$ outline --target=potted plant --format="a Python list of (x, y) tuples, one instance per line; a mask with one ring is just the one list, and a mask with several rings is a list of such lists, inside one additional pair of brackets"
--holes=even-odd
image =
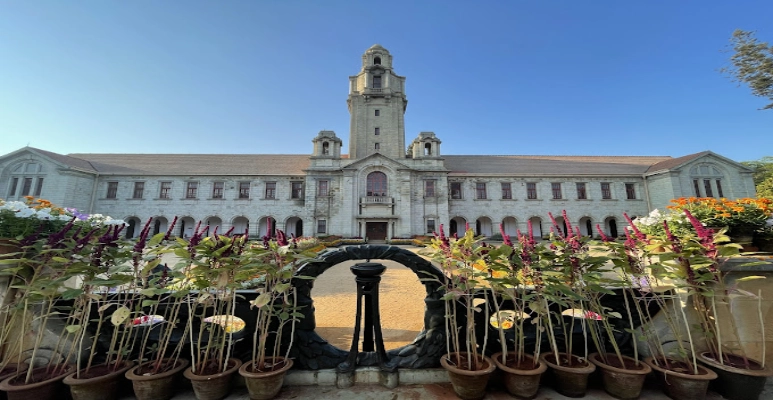
[[(135, 395), (139, 400), (161, 400), (170, 399), (174, 394), (175, 385), (181, 373), (188, 365), (189, 361), (181, 356), (185, 343), (184, 339), (188, 334), (188, 324), (183, 324), (182, 330), (177, 326), (186, 313), (185, 305), (189, 302), (188, 298), (191, 294), (191, 286), (188, 277), (178, 270), (161, 267), (160, 276), (154, 273), (161, 265), (161, 257), (168, 249), (161, 244), (168, 236), (164, 233), (158, 233), (149, 240), (150, 218), (142, 230), (133, 248), (132, 257), (132, 267), (139, 279), (143, 288), (134, 302), (132, 313), (134, 328), (137, 332), (134, 336), (139, 349), (146, 352), (139, 355), (141, 363), (127, 371), (124, 376), (132, 382)], [(189, 239), (188, 246), (196, 246), (205, 235), (207, 227), (201, 228), (200, 222)], [(176, 241), (185, 241), (176, 237)]]
[[(589, 355), (589, 360), (601, 370), (604, 389), (618, 399), (635, 399), (639, 397), (647, 375), (651, 372), (651, 368), (639, 358), (637, 342), (633, 340), (633, 356), (624, 355), (618, 342), (616, 332), (623, 330), (634, 336), (634, 315), (642, 322), (644, 315), (636, 292), (646, 280), (644, 265), (638, 257), (637, 241), (633, 237), (643, 239), (643, 234), (633, 226), (633, 233), (629, 230), (625, 230), (626, 240), (622, 243), (608, 238), (601, 230), (604, 245), (613, 267), (613, 271), (599, 271), (584, 276), (586, 300), (589, 311), (586, 315), (590, 316), (588, 325), (591, 337), (598, 351)], [(604, 305), (602, 299), (606, 296), (622, 295), (625, 306), (623, 310), (615, 310)], [(631, 223), (631, 219), (624, 213), (625, 218)]]
[[(676, 231), (672, 231), (674, 219), (679, 220), (683, 217), (674, 217), (669, 213), (636, 220), (629, 229), (636, 233), (629, 239), (635, 241), (637, 250), (625, 254), (626, 258), (633, 258), (633, 263), (647, 266), (646, 279), (639, 281), (639, 291), (646, 292), (645, 301), (654, 303), (659, 312), (653, 316), (648, 306), (642, 307), (642, 332), (651, 356), (644, 360), (654, 370), (661, 380), (663, 389), (671, 398), (705, 399), (710, 381), (717, 378), (717, 374), (697, 363), (697, 350), (704, 344), (704, 339), (693, 332), (692, 322), (701, 323), (688, 315), (688, 309), (701, 306), (699, 296), (695, 296), (699, 283), (697, 273), (706, 268), (713, 269), (717, 265), (708, 261), (704, 250), (717, 253), (717, 248), (707, 242), (701, 243), (693, 231), (696, 220), (688, 212), (683, 214), (692, 229), (684, 229), (680, 223)], [(737, 252), (739, 245), (731, 245), (720, 248), (725, 255)], [(667, 326), (666, 335), (654, 327), (658, 322)], [(701, 230), (710, 231), (697, 222)], [(712, 232), (718, 238), (723, 235)]]
[(773, 214), (773, 201), (766, 198), (740, 198), (735, 200), (711, 198), (696, 198), (692, 197), (671, 200), (670, 209), (677, 213), (682, 213), (684, 209), (689, 212), (706, 227), (717, 228), (726, 227), (728, 235), (733, 242), (747, 246), (752, 243), (755, 231), (765, 226), (766, 222)]
[[(719, 375), (715, 386), (718, 392), (728, 398), (735, 400), (758, 398), (764, 387), (767, 377), (773, 375), (773, 369), (765, 365), (764, 348), (759, 361), (749, 358), (741, 347), (735, 349), (727, 348), (723, 338), (729, 335), (739, 337), (738, 327), (732, 317), (720, 319), (720, 308), (730, 303), (734, 297), (742, 297), (759, 300), (760, 294), (754, 294), (726, 284), (724, 274), (719, 270), (723, 258), (737, 254), (739, 246), (733, 243), (726, 244), (727, 238), (722, 235), (704, 227), (702, 223), (691, 214), (689, 210), (684, 210), (695, 230), (694, 236), (682, 241), (681, 252), (681, 263), (689, 263), (694, 267), (692, 273), (686, 277), (683, 283), (695, 298), (695, 307), (703, 331), (706, 337), (707, 351), (698, 353), (697, 358)], [(759, 303), (757, 303), (761, 332), (761, 337), (765, 337), (763, 319)], [(760, 276), (747, 276), (735, 282), (765, 278)]]
[[(494, 315), (490, 317), (490, 324), (496, 328), (501, 350), (490, 357), (504, 375), (504, 383), (509, 393), (519, 398), (529, 399), (535, 397), (538, 391), (542, 375), (547, 369), (547, 365), (539, 360), (544, 318), (538, 317), (531, 321), (531, 311), (528, 304), (542, 304), (541, 296), (544, 288), (538, 270), (532, 267), (538, 254), (531, 227), (529, 222), (528, 236), (518, 233), (519, 243), (514, 245), (500, 224), (500, 230), (504, 244), (498, 248), (490, 250), (488, 255), (491, 271), (488, 280), (491, 287), (491, 302), (494, 306)], [(533, 348), (529, 348), (526, 343), (527, 329), (533, 329), (536, 337)], [(512, 350), (509, 345), (511, 335), (514, 346)], [(504, 308), (506, 302), (511, 308)], [(509, 334), (509, 330), (514, 330), (513, 335)]]
[[(78, 351), (81, 355), (77, 360), (75, 372), (65, 377), (64, 383), (70, 387), (71, 396), (75, 400), (115, 399), (120, 391), (120, 385), (127, 370), (135, 365), (130, 358), (134, 342), (131, 308), (138, 290), (138, 277), (128, 260), (132, 259), (132, 243), (120, 237), (125, 225), (121, 224), (110, 227), (96, 238), (87, 257), (72, 265), (74, 272), (79, 276), (80, 286), (66, 290), (61, 297), (74, 300), (72, 311), (72, 323), (64, 328), (75, 332)], [(102, 219), (102, 215), (95, 215), (88, 218), (93, 224)]]
[(16, 276), (19, 259), (23, 259), (22, 247), (27, 246), (39, 238), (46, 237), (51, 233), (60, 231), (72, 217), (63, 209), (55, 206), (46, 200), (27, 196), (24, 201), (5, 201), (0, 198), (0, 267), (0, 324), (0, 381), (26, 370), (27, 365), (24, 361), (20, 366), (11, 356), (17, 351), (14, 347), (22, 342), (15, 340), (10, 340), (9, 335), (19, 331), (13, 329), (17, 321), (11, 318), (20, 316), (20, 314), (11, 312), (16, 290), (11, 286)]
[[(62, 378), (73, 369), (68, 362), (78, 356), (76, 329), (69, 327), (74, 319), (78, 317), (77, 313), (68, 313), (61, 303), (69, 280), (78, 276), (77, 267), (88, 254), (93, 238), (103, 227), (85, 223), (69, 213), (51, 212), (50, 203), (40, 201), (34, 210), (22, 209), (16, 213), (17, 217), (25, 212), (39, 219), (41, 213), (48, 213), (47, 220), (63, 219), (66, 214), (71, 219), (55, 233), (46, 229), (57, 224), (49, 223), (40, 224), (38, 230), (18, 241), (18, 258), (5, 260), (12, 263), (12, 267), (3, 269), (4, 274), (8, 274), (12, 282), (10, 288), (18, 290), (14, 301), (7, 309), (8, 323), (2, 331), (4, 354), (4, 363), (14, 358), (19, 372), (0, 382), (0, 390), (6, 391), (10, 399), (31, 396), (45, 399), (58, 397)], [(55, 330), (63, 324), (67, 326), (56, 338), (48, 330)]]
[[(603, 257), (593, 256), (589, 253), (588, 238), (580, 236), (571, 226), (567, 226), (566, 232), (557, 224), (551, 213), (548, 214), (553, 224), (550, 233), (550, 240), (540, 248), (540, 261), (535, 267), (539, 268), (544, 285), (541, 304), (534, 306), (545, 320), (546, 332), (550, 351), (540, 353), (541, 361), (547, 364), (555, 378), (556, 390), (560, 393), (570, 397), (581, 397), (585, 395), (589, 375), (596, 370), (596, 366), (588, 361), (589, 349), (587, 324), (585, 320), (587, 313), (585, 280), (593, 274), (597, 274), (607, 260)], [(575, 343), (578, 328), (582, 336), (582, 349), (578, 350)], [(564, 211), (564, 222), (569, 220)]]
[[(263, 238), (263, 246), (251, 245), (244, 249), (245, 265), (241, 271), (251, 277), (244, 285), (254, 290), (259, 294), (250, 304), (256, 311), (255, 326), (251, 359), (240, 367), (239, 374), (244, 377), (251, 400), (270, 399), (276, 396), (281, 389), (285, 374), (292, 367), (293, 363), (289, 356), (294, 336), (295, 323), (302, 314), (297, 311), (297, 295), (291, 281), (296, 271), (306, 259), (316, 255), (298, 249), (295, 237), (289, 242), (282, 230), (277, 230), (276, 239), (272, 240), (267, 236)], [(289, 336), (285, 334), (288, 323), (290, 330)]]
[(218, 400), (227, 396), (230, 390), (231, 380), (242, 364), (241, 360), (231, 356), (234, 334), (233, 323), (237, 297), (236, 290), (240, 286), (237, 282), (237, 276), (247, 260), (241, 255), (248, 244), (248, 233), (231, 235), (232, 230), (218, 235), (216, 227), (213, 236), (203, 238), (196, 246), (182, 245), (183, 241), (178, 242), (172, 247), (191, 281), (192, 286), (196, 291), (189, 299), (188, 331), (190, 336), (191, 366), (184, 371), (184, 376), (192, 382), (196, 397), (200, 400)]
[(481, 309), (485, 312), (484, 324), (489, 322), (489, 306), (479, 307), (485, 303), (486, 281), (488, 270), (486, 255), (491, 249), (475, 238), (472, 230), (467, 229), (464, 236), (457, 239), (449, 239), (443, 232), (443, 224), (440, 231), (424, 253), (431, 256), (444, 272), (446, 282), (442, 283), (447, 293), (442, 298), (445, 302), (447, 354), (440, 359), (441, 365), (447, 370), (455, 392), (461, 399), (478, 399), (484, 396), (487, 383), (496, 366), (490, 358), (485, 356), (489, 328), (485, 329), (482, 344), (479, 348), (478, 333), (475, 312)]

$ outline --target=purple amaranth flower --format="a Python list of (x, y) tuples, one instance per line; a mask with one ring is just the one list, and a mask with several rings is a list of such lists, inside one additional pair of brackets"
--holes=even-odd
[(470, 227), (469, 222), (466, 222), (465, 225), (465, 232), (469, 231), (470, 229)]
[(136, 243), (133, 249), (133, 264), (136, 269), (139, 265), (140, 258), (145, 247), (147, 242), (147, 238), (150, 228), (150, 224), (153, 218), (149, 218), (144, 226)]
[(270, 238), (268, 234), (266, 236), (265, 234), (262, 238), (263, 245), (265, 249), (269, 249), (269, 244)]
[(602, 241), (605, 242), (609, 242), (613, 241), (613, 239), (606, 235), (601, 228), (599, 224), (596, 224), (596, 229), (600, 236)]
[(623, 213), (624, 218), (626, 219), (629, 225), (632, 229), (633, 230), (636, 237), (638, 239), (646, 243), (650, 242), (646, 239), (646, 235), (643, 234), (634, 223), (632, 219), (626, 214), (628, 213)]
[(169, 240), (170, 237), (172, 233), (178, 219), (178, 218), (179, 217), (175, 216), (165, 235), (163, 239), (165, 241)]
[[(551, 229), (551, 233), (557, 234), (559, 238), (564, 239), (566, 239), (566, 235), (558, 224), (552, 213), (548, 212), (548, 215), (551, 221), (552, 225)], [(566, 220), (563, 221), (566, 223)]]
[(567, 239), (571, 239), (573, 235), (573, 230), (571, 224), (568, 223), (569, 220), (568, 215), (566, 210), (562, 210), (562, 215), (564, 222), (565, 225), (568, 225), (566, 231), (566, 237)]
[(450, 248), (450, 240), (446, 236), (444, 232), (444, 224), (440, 224), (439, 227), (439, 233), (435, 233), (436, 237), (440, 240), (442, 249), (446, 250)]
[(500, 232), (503, 238), (503, 242), (504, 244), (509, 246), (513, 246), (513, 244), (510, 238), (510, 236), (505, 233), (504, 227), (502, 223), (500, 223), (499, 226)]
[(277, 229), (276, 232), (276, 239), (277, 245), (281, 246), (285, 246), (289, 244), (286, 238), (286, 237), (285, 233), (281, 230)]
[[(228, 236), (230, 236), (233, 232), (235, 229), (235, 227), (233, 226), (223, 235)], [(217, 227), (216, 228), (217, 230)]]

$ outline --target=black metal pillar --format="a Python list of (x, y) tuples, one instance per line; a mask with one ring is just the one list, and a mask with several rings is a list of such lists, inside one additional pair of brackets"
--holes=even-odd
[(349, 268), (356, 277), (355, 280), (357, 284), (357, 306), (352, 344), (347, 360), (337, 366), (338, 372), (346, 373), (351, 372), (356, 368), (358, 355), (358, 348), (364, 299), (364, 319), (363, 352), (373, 352), (375, 348), (378, 365), (382, 371), (393, 372), (397, 367), (388, 364), (381, 328), (379, 305), (379, 283), (386, 266), (378, 263), (365, 262), (356, 264)]

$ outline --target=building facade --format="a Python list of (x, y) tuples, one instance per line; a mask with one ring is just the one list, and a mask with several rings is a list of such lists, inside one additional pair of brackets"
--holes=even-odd
[(621, 214), (644, 215), (667, 204), (670, 199), (685, 196), (737, 198), (756, 196), (750, 168), (709, 151), (679, 157), (653, 156), (532, 156), (442, 155), (440, 139), (432, 132), (422, 132), (406, 146), (404, 124), (406, 107), (405, 78), (395, 73), (390, 52), (376, 44), (364, 52), (360, 73), (350, 77), (348, 104), (351, 119), (347, 154), (342, 154), (343, 141), (332, 131), (321, 131), (313, 138), (311, 155), (143, 154), (60, 154), (28, 146), (0, 157), (0, 196), (11, 201), (28, 195), (45, 198), (59, 205), (125, 219), (129, 224), (127, 236), (136, 237), (145, 221), (151, 220), (154, 232), (165, 231), (175, 216), (180, 219), (174, 233), (189, 236), (198, 223), (221, 232), (231, 228), (258, 237), (278, 229), (300, 236), (338, 235), (379, 240), (432, 233), (443, 223), (447, 234), (461, 233), (468, 225), (482, 235), (496, 234), (500, 223), (509, 235), (531, 222), (538, 236), (549, 232), (548, 212), (559, 217), (565, 209), (571, 222), (558, 218), (560, 224), (578, 226), (583, 234), (592, 234), (597, 224), (609, 235), (621, 235)]

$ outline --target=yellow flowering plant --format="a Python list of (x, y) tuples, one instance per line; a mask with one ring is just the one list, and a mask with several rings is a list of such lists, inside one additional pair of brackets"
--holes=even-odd
[(715, 227), (749, 225), (758, 228), (763, 227), (765, 223), (773, 214), (773, 201), (766, 198), (742, 198), (731, 200), (724, 198), (709, 198), (684, 197), (671, 200), (671, 204), (667, 208), (678, 213), (683, 213), (683, 210), (687, 210), (706, 226)]
[(443, 270), (445, 277), (441, 284), (447, 293), (441, 299), (445, 300), (446, 340), (447, 353), (444, 357), (446, 362), (460, 369), (474, 371), (483, 369), (489, 329), (485, 329), (482, 345), (478, 345), (479, 332), (476, 326), (475, 311), (485, 312), (485, 321), (489, 320), (489, 307), (485, 305), (488, 288), (489, 267), (486, 261), (489, 252), (492, 248), (474, 237), (474, 232), (470, 229), (459, 239), (446, 237), (441, 224), (440, 231), (422, 253), (429, 256)]

